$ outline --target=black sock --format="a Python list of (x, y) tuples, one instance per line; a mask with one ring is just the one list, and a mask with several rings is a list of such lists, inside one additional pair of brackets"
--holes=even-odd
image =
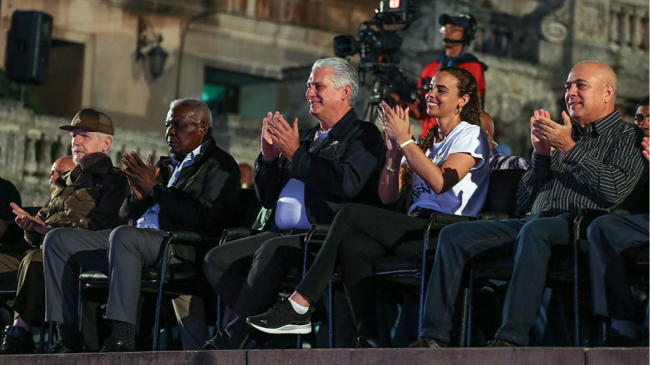
[(81, 334), (78, 329), (77, 325), (72, 324), (59, 323), (57, 326), (57, 331), (59, 340), (64, 346), (69, 348), (73, 350), (81, 350), (83, 341)]
[(135, 344), (136, 326), (127, 322), (117, 321), (114, 320), (111, 335), (111, 339), (115, 341), (119, 340), (124, 344), (127, 349), (131, 350), (135, 350)]

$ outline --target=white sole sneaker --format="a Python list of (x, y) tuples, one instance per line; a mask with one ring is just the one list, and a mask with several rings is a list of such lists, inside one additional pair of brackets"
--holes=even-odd
[(307, 334), (311, 333), (312, 329), (311, 322), (306, 324), (298, 325), (287, 325), (282, 327), (276, 328), (269, 328), (261, 327), (251, 323), (247, 318), (247, 323), (251, 326), (263, 332), (271, 334)]

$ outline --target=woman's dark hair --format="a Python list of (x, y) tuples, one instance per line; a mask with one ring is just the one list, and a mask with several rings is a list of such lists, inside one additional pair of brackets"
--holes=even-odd
[[(481, 101), (478, 92), (477, 82), (474, 76), (467, 70), (456, 67), (448, 67), (440, 69), (437, 73), (442, 72), (449, 73), (457, 79), (458, 97), (469, 95), (469, 100), (467, 104), (463, 106), (460, 112), (460, 119), (473, 125), (481, 125)], [(434, 140), (439, 137), (438, 124), (430, 129), (426, 135), (417, 142), (418, 146), (424, 153), (433, 146)], [(413, 172), (411, 166), (406, 163), (401, 170), (402, 191), (411, 190)]]

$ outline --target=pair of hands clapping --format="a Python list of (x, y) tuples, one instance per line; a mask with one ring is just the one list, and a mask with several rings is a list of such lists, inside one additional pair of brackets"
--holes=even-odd
[(550, 113), (542, 109), (535, 111), (530, 120), (531, 126), (531, 139), (534, 149), (537, 154), (550, 155), (555, 148), (565, 156), (575, 144), (572, 137), (572, 123), (570, 118), (566, 111), (562, 112), (564, 124), (557, 123), (550, 119)]
[(395, 106), (393, 110), (387, 103), (382, 102), (378, 108), (378, 113), (380, 121), (386, 134), (387, 154), (392, 156), (401, 153), (398, 146), (411, 138), (413, 129), (413, 127), (409, 122), (409, 108), (403, 109), (399, 106)]
[(130, 154), (123, 154), (122, 162), (125, 164), (126, 168), (121, 169), (126, 175), (130, 185), (133, 196), (138, 200), (145, 198), (149, 195), (153, 187), (158, 184), (156, 178), (159, 172), (160, 168), (156, 168), (153, 163), (151, 155), (147, 155), (147, 163), (145, 164), (136, 153), (132, 151)]
[(281, 154), (291, 161), (296, 150), (300, 147), (299, 138), (298, 119), (295, 118), (292, 127), (277, 110), (274, 115), (269, 111), (267, 116), (263, 121), (263, 126), (261, 142), (262, 152), (262, 158), (268, 162), (279, 157)]

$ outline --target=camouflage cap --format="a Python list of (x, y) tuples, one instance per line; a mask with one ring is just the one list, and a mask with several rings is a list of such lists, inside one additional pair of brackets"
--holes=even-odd
[(83, 130), (99, 132), (111, 135), (114, 135), (114, 128), (111, 119), (105, 114), (92, 109), (83, 109), (76, 114), (69, 125), (58, 127), (63, 130), (70, 131), (76, 128), (85, 129)]

